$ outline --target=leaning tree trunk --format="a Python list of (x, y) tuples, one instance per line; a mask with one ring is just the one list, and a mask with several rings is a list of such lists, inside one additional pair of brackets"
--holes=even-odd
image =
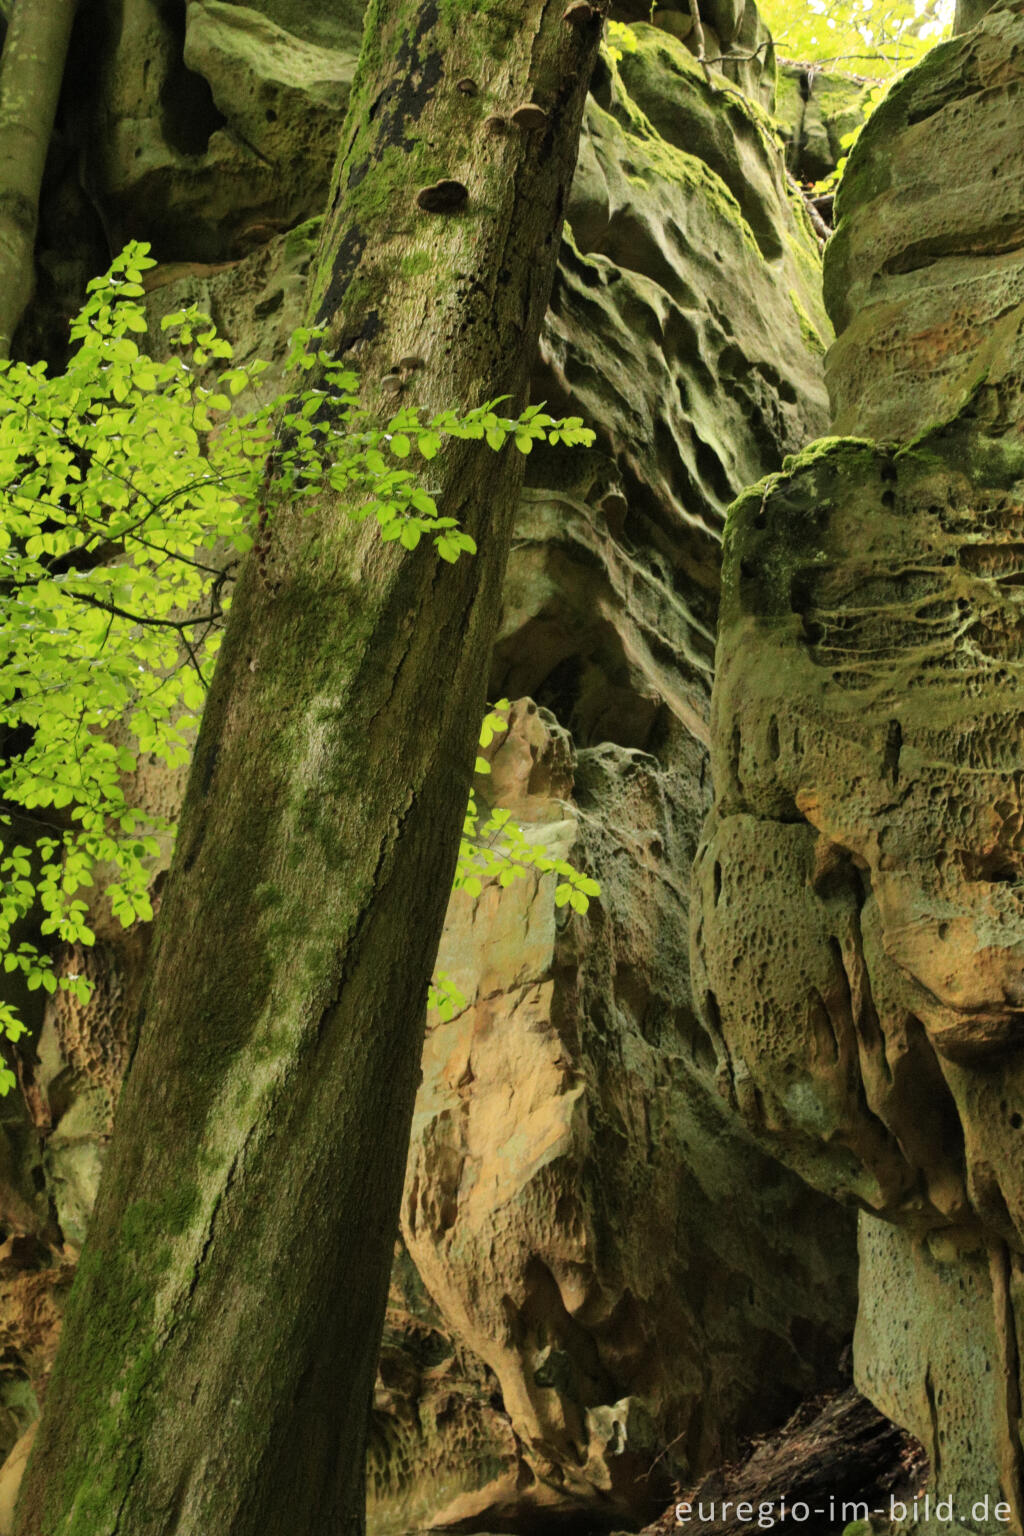
[(40, 189), (59, 96), (77, 0), (15, 0), (0, 59), (0, 358), (8, 357), (15, 332), (34, 289), (34, 252)]
[[(477, 538), (480, 554), (446, 567), (425, 546), (408, 555), (349, 525), (337, 497), (279, 517), (241, 578), (198, 742), (150, 971), (139, 1039), (18, 1514), (24, 1536), (330, 1536), (363, 1528), (363, 1450), (420, 1057), (425, 997), (451, 883), (521, 469), (518, 455), (457, 443), (431, 463), (430, 485), (440, 504)], [(564, 0), (534, 0), (486, 15), (429, 0), (379, 0), (371, 6), (319, 261), (313, 301), (338, 353), (356, 353), (367, 403), (394, 410), (379, 381), (406, 357), (404, 402), (436, 409), (506, 394), (521, 405), (550, 288), (601, 16), (585, 6), (563, 20)], [(428, 212), (417, 194), (439, 181), (464, 184), (463, 206)]]
[(953, 30), (955, 35), (961, 34), (970, 30), (977, 25), (993, 6), (994, 0), (956, 0)]

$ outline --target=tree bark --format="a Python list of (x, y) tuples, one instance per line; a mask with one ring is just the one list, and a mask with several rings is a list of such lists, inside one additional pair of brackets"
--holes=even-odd
[(62, 82), (77, 0), (15, 0), (0, 58), (0, 359), (9, 356), (14, 334), (34, 291), (34, 253), (40, 190)]
[(970, 30), (980, 22), (992, 7), (994, 0), (957, 0), (952, 31), (954, 35), (959, 35)]
[[(456, 443), (431, 463), (427, 484), (479, 543), (479, 554), (444, 567), (425, 545), (408, 555), (347, 523), (337, 497), (277, 518), (241, 578), (200, 733), (148, 978), (141, 1031), (18, 1513), (21, 1536), (334, 1536), (363, 1530), (363, 1450), (420, 1058), (425, 997), (452, 879), (521, 469), (520, 455)], [(379, 0), (371, 5), (314, 283), (314, 305), (338, 353), (356, 354), (366, 400), (388, 417), (395, 402), (379, 385), (402, 358), (418, 357), (401, 402), (437, 409), (505, 394), (521, 407), (551, 284), (601, 18), (563, 22), (564, 0), (482, 10), (450, 0)], [(417, 193), (442, 179), (464, 183), (469, 198), (459, 211), (424, 212)], [(540, 128), (521, 129), (510, 114), (532, 100), (547, 112)]]

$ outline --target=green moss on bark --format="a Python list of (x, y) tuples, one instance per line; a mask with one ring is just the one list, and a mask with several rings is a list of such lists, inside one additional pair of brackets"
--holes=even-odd
[[(383, 546), (372, 524), (354, 528), (337, 496), (276, 512), (240, 578), (200, 733), (159, 923), (139, 1040), (21, 1504), (21, 1536), (292, 1536), (297, 1529), (361, 1531), (365, 1433), (419, 1066), (426, 993), (450, 889), (523, 460), (478, 443), (454, 443), (431, 463), (430, 490), (478, 543), (478, 556), (441, 568), (430, 552)], [(381, 378), (408, 352), (422, 357), (408, 401), (432, 413), (502, 395), (523, 401), (550, 289), (597, 37), (563, 25), (563, 0), (535, 0), (487, 29), (408, 0), (372, 5), (310, 301), (338, 355), (356, 348), (367, 406), (379, 407)], [(550, 112), (544, 135), (507, 132), (482, 141), (473, 127), (486, 103), (537, 100)], [(444, 175), (474, 188), (469, 214), (421, 216), (410, 204), (418, 185)], [(453, 88), (463, 75), (477, 81), (480, 101)]]

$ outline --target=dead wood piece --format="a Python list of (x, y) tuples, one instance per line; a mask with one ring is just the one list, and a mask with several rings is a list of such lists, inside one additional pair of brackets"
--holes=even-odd
[[(890, 1496), (920, 1489), (928, 1474), (927, 1460), (918, 1441), (883, 1416), (851, 1386), (829, 1398), (803, 1405), (781, 1430), (757, 1443), (746, 1459), (714, 1470), (695, 1486), (680, 1494), (671, 1508), (642, 1535), (663, 1536), (670, 1531), (691, 1536), (749, 1536), (752, 1520), (738, 1518), (737, 1505), (752, 1505), (754, 1523), (760, 1505), (770, 1505), (775, 1521), (771, 1536), (838, 1535), (854, 1517), (842, 1506), (865, 1502), (869, 1509), (887, 1507)], [(782, 1517), (783, 1503), (788, 1510), (805, 1503), (814, 1515), (813, 1520)], [(692, 1515), (681, 1525), (676, 1519), (677, 1504), (689, 1504)]]

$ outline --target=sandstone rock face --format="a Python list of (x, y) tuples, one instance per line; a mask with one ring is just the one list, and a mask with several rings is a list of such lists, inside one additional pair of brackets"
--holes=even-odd
[[(129, 237), (151, 240), (159, 260), (218, 261), (241, 254), (308, 217), (322, 213), (361, 34), (362, 5), (333, 8), (329, 24), (310, 7), (284, 4), (249, 7), (224, 0), (126, 1), (105, 7), (99, 86), (89, 104), (85, 181), (101, 211), (111, 250), (117, 251)], [(297, 25), (299, 12), (308, 13), (305, 26)]]
[(478, 1475), (435, 1519), (478, 1529), (525, 1528), (538, 1519), (577, 1508), (601, 1523), (635, 1517), (668, 1501), (673, 1477), (728, 1457), (745, 1435), (783, 1415), (794, 1395), (833, 1370), (846, 1300), (846, 1222), (757, 1153), (706, 1089), (707, 1049), (690, 1008), (684, 934), (688, 894), (673, 872), (687, 867), (702, 803), (699, 745), (679, 730), (659, 757), (608, 741), (575, 754), (552, 714), (525, 701), (514, 708), (510, 731), (494, 755), (494, 792), (543, 846), (600, 870), (604, 893), (584, 922), (553, 906), (554, 875), (526, 878), (504, 892), (491, 883), (478, 899), (454, 895), (439, 960), (468, 999), (467, 1010), (428, 1031), (402, 1216), (403, 1237), (423, 1282), (456, 1336), (491, 1368), (514, 1435), (516, 1455), (490, 1483)]
[(965, 1156), (958, 1121), (968, 1119), (961, 1072), (1002, 1059), (1020, 1034), (1022, 944), (1014, 791), (1018, 754), (1017, 604), (1013, 576), (1022, 461), (1015, 444), (994, 444), (1004, 463), (980, 478), (976, 461), (992, 442), (948, 428), (898, 452), (840, 440), (779, 480), (746, 493), (732, 509), (713, 731), (716, 808), (698, 868), (705, 930), (697, 936), (710, 1023), (718, 1010), (738, 1108), (792, 1148), (804, 1174), (833, 1194), (854, 1193), (871, 1209), (934, 1221), (965, 1220), (970, 1202), (1005, 1237), (1024, 1232), (1017, 1150), (1002, 1071), (990, 1105)]
[(865, 98), (870, 88), (869, 83), (857, 78), (794, 63), (786, 63), (780, 66), (775, 113), (782, 127), (787, 149), (786, 156), (789, 169), (802, 182), (819, 182), (834, 172), (840, 159), (848, 152), (841, 141), (863, 123)]
[[(776, 66), (773, 42), (754, 0), (701, 0), (698, 7), (704, 38), (704, 57), (728, 79), (739, 85), (748, 97), (770, 110), (774, 96)], [(696, 53), (696, 41), (693, 14), (686, 0), (671, 0), (667, 6), (645, 4), (643, 0), (615, 0), (611, 8), (611, 16), (629, 24), (653, 22), (656, 27), (684, 43), (689, 51)]]
[[(550, 877), (453, 901), (442, 960), (470, 1001), (463, 1014), (429, 1031), (369, 1461), (372, 1520), (382, 1534), (443, 1517), (480, 1530), (576, 1515), (611, 1524), (651, 1511), (677, 1473), (702, 1471), (827, 1378), (852, 1321), (852, 1220), (761, 1153), (712, 1092), (712, 1054), (694, 1016), (687, 956), (688, 872), (708, 798), (707, 739), (722, 520), (733, 496), (825, 426), (822, 358), (828, 338), (815, 240), (789, 191), (768, 116), (731, 86), (708, 82), (668, 11), (596, 76), (558, 277), (535, 380), (535, 397), (585, 415), (599, 431), (594, 451), (534, 454), (505, 592), (492, 695), (525, 696), (486, 785), (541, 839), (588, 862), (607, 891), (584, 921), (555, 908)], [(87, 165), (92, 193), (114, 245), (131, 236), (153, 239), (161, 265), (149, 280), (153, 319), (193, 301), (208, 309), (245, 357), (280, 359), (285, 335), (302, 317), (304, 273), (318, 231), (306, 217), (322, 204), (358, 23), (288, 0), (251, 7), (201, 0), (179, 8), (129, 0), (110, 14), (109, 50), (81, 112), (93, 125)], [(48, 1009), (11, 1128), (11, 1232), (39, 1238), (34, 1265), (56, 1297), (45, 1346), (55, 1343), (61, 1286), (84, 1231), (130, 1037), (143, 940), (102, 931), (103, 949), (66, 963), (95, 965), (100, 992), (88, 1011)], [(707, 10), (706, 44), (766, 39), (750, 3)], [(14, 1346), (12, 1377), (40, 1390), (50, 1355), (28, 1342)], [(775, 72), (766, 46), (742, 75), (767, 100)], [(162, 811), (172, 808), (181, 784), (150, 782), (141, 791)], [(10, 1447), (35, 1413), (32, 1403), (0, 1427)]]
[(816, 248), (801, 207), (791, 200), (778, 152), (759, 114), (735, 95), (712, 90), (684, 48), (662, 32), (637, 24), (639, 47), (595, 83), (568, 212), (569, 227), (543, 338), (535, 394), (582, 413), (598, 428), (598, 442), (590, 453), (532, 462), (519, 539), (510, 562), (494, 676), (495, 696), (528, 694), (552, 709), (580, 746), (606, 741), (646, 748), (673, 718), (703, 742), (713, 659), (721, 528), (726, 505), (740, 487), (814, 435), (824, 421), (819, 351), (831, 335), (819, 302)]
[(381, 1536), (405, 1536), (409, 1530), (427, 1528), (437, 1512), (465, 1493), (468, 1476), (484, 1486), (520, 1463), (517, 1443), (496, 1377), (470, 1345), (456, 1336), (425, 1288), (403, 1242), (398, 1241), (376, 1386), (367, 1456), (367, 1502), (370, 1527)]
[[(1018, 595), (1024, 459), (1018, 427), (1024, 378), (1021, 182), (1006, 174), (1020, 148), (1024, 6), (997, 5), (974, 32), (941, 46), (900, 84), (863, 132), (839, 201), (840, 227), (826, 255), (826, 288), (840, 333), (827, 365), (839, 426), (879, 440), (826, 439), (741, 497), (728, 514), (712, 736), (715, 800), (695, 867), (694, 979), (717, 1058), (719, 1091), (762, 1144), (819, 1189), (862, 1206), (861, 1282), (854, 1365), (862, 1388), (924, 1442), (938, 1489), (976, 1529), (997, 1528), (991, 1510), (1002, 1497), (1020, 1511), (1024, 1213), (1024, 922), (1020, 825), (1021, 613)], [(951, 163), (952, 122), (972, 122), (969, 156)], [(967, 1519), (972, 1502), (988, 1497), (989, 1516)]]
[[(935, 1488), (960, 1515), (952, 1530), (1013, 1530), (1021, 1507), (1019, 1414), (1016, 1409), (1020, 1341), (1023, 1322), (1020, 1257), (1003, 1244), (989, 1244), (977, 1229), (931, 1234), (922, 1242), (911, 1230), (863, 1217), (861, 1231), (861, 1300), (855, 1338), (858, 1384), (888, 1416), (905, 1426), (931, 1451)], [(1011, 1505), (993, 1518), (999, 1502)]]
[(955, 35), (968, 31), (980, 22), (992, 5), (992, 0), (958, 0), (955, 7), (953, 31)]
[(913, 73), (913, 86), (894, 89), (880, 107), (851, 164), (837, 198), (838, 225), (826, 268), (826, 300), (839, 337), (828, 358), (827, 373), (835, 431), (884, 440), (906, 440), (962, 411), (983, 379), (1012, 388), (1021, 368), (1020, 309), (1024, 299), (1024, 209), (1021, 198), (1024, 152), (1014, 108), (1021, 21), (1014, 6), (996, 5), (976, 30), (936, 47)]
[[(672, 1479), (731, 1454), (742, 1435), (772, 1420), (835, 1358), (848, 1303), (848, 1222), (756, 1153), (711, 1091), (711, 1054), (694, 1017), (687, 963), (688, 871), (707, 794), (705, 745), (721, 513), (735, 486), (821, 427), (813, 245), (757, 113), (717, 96), (675, 40), (637, 24), (640, 47), (597, 81), (569, 212), (570, 229), (543, 341), (537, 396), (584, 413), (599, 429), (592, 453), (532, 462), (504, 592), (491, 695), (533, 695), (518, 706), (485, 788), (542, 842), (587, 862), (605, 888), (585, 920), (555, 910), (551, 876), (452, 900), (440, 962), (470, 1001), (463, 1014), (429, 1028), (402, 1215), (404, 1244), (449, 1327), (494, 1373), (516, 1446), (493, 1478), (463, 1458), (460, 1495), (435, 1504), (436, 1523), (480, 1530), (523, 1529), (577, 1510), (599, 1525), (638, 1517), (667, 1498)], [(402, 1528), (402, 1479), (374, 1511), (375, 1529)], [(415, 1474), (404, 1484), (410, 1508), (423, 1494)]]

